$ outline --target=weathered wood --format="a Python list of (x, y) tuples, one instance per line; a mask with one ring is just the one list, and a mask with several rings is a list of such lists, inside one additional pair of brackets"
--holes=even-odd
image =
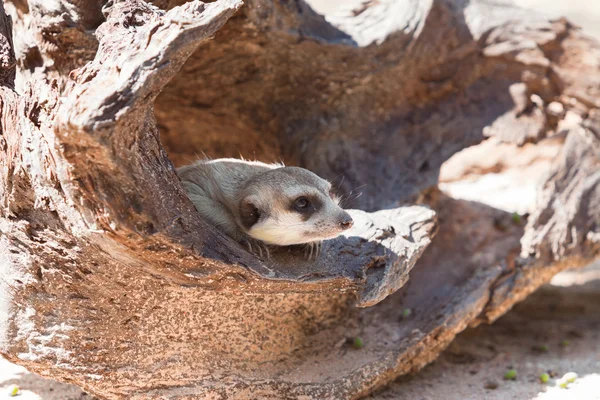
[[(366, 3), (362, 9), (325, 19), (303, 2), (220, 0), (206, 5), (198, 1), (87, 0), (6, 1), (14, 26), (14, 49), (9, 21), (0, 8), (0, 97), (2, 104), (0, 147), (0, 353), (43, 375), (77, 384), (102, 398), (356, 398), (431, 361), (466, 326), (494, 320), (558, 271), (596, 258), (600, 242), (599, 169), (600, 47), (565, 21), (551, 22), (497, 2), (451, 0)], [(350, 206), (377, 212), (352, 211), (356, 226), (340, 239), (326, 243), (321, 258), (309, 263), (296, 248), (275, 252), (271, 260), (260, 260), (203, 221), (186, 197), (173, 169), (202, 151), (211, 156), (243, 156), (302, 165), (337, 183)], [(524, 226), (508, 223), (500, 230), (495, 222), (510, 219), (510, 214), (482, 204), (453, 199), (434, 189), (440, 165), (454, 153), (491, 136), (520, 145), (556, 133), (566, 135), (566, 144), (542, 190), (538, 205)], [(361, 336), (366, 347), (356, 351), (346, 340)], [(429, 206), (398, 207), (412, 200)]]

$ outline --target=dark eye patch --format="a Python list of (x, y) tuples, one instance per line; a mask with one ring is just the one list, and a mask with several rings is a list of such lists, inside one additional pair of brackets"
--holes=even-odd
[(312, 195), (307, 195), (305, 196), (301, 196), (295, 199), (292, 203), (290, 209), (295, 212), (299, 213), (304, 221), (308, 220), (315, 211), (322, 207), (322, 203), (320, 199), (316, 196)]
[(257, 207), (252, 201), (248, 199), (244, 199), (240, 204), (240, 208), (239, 210), (240, 214), (240, 218), (243, 226), (248, 230), (255, 224), (257, 223), (260, 217), (260, 213)]
[(308, 211), (309, 209), (312, 205), (310, 201), (310, 200), (305, 197), (301, 197), (297, 199), (296, 199), (294, 203), (294, 206), (295, 210), (302, 213)]

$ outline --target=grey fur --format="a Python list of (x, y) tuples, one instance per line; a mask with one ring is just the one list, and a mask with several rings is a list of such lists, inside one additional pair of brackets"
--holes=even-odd
[[(251, 247), (257, 244), (282, 246), (311, 243), (310, 249), (320, 249), (314, 243), (337, 236), (353, 224), (349, 215), (339, 207), (335, 198), (330, 196), (331, 184), (306, 169), (295, 167), (286, 167), (280, 164), (266, 164), (261, 162), (232, 159), (217, 159), (215, 160), (201, 160), (193, 164), (179, 168), (177, 171), (191, 200), (200, 214), (209, 222), (237, 241), (246, 243)], [(293, 207), (299, 197), (310, 199), (311, 212), (302, 214)], [(313, 256), (314, 250), (310, 250), (308, 255)]]

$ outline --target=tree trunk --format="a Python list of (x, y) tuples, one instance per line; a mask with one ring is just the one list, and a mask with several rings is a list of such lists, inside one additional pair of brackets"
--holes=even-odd
[[(550, 21), (496, 1), (420, 0), (369, 2), (345, 15), (323, 18), (301, 0), (219, 0), (206, 5), (196, 0), (51, 0), (7, 0), (0, 8), (0, 83), (1, 87), (0, 180), (0, 352), (9, 359), (43, 375), (78, 385), (99, 397), (114, 399), (171, 398), (357, 398), (431, 361), (467, 326), (496, 319), (563, 268), (585, 265), (597, 257), (600, 245), (600, 46), (564, 20)], [(346, 237), (326, 243), (318, 261), (308, 262), (295, 250), (280, 250), (269, 260), (259, 259), (203, 221), (185, 194), (172, 166), (190, 162), (203, 152), (210, 156), (242, 156), (303, 166), (334, 182), (348, 198), (356, 224)], [(453, 198), (435, 188), (441, 165), (458, 151), (492, 137), (517, 146), (553, 135), (566, 138), (525, 225), (511, 222), (511, 214), (485, 204)], [(348, 342), (361, 336), (365, 347), (357, 350)]]

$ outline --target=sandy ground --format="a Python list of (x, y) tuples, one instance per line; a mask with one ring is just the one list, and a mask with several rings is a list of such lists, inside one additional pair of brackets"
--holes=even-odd
[[(493, 324), (464, 331), (437, 360), (415, 375), (403, 377), (385, 389), (368, 398), (376, 400), (431, 400), (474, 399), (497, 400), (517, 399), (556, 400), (600, 400), (600, 263), (581, 271), (558, 274), (550, 285), (546, 285)], [(575, 372), (580, 376), (566, 388), (559, 387), (556, 383), (566, 372)], [(556, 376), (546, 384), (541, 383), (539, 377), (543, 372)], [(516, 380), (505, 380), (504, 376), (509, 369), (517, 370)]]
[[(583, 271), (561, 273), (551, 283), (545, 286), (492, 325), (467, 330), (458, 337), (439, 359), (415, 375), (403, 377), (385, 389), (369, 397), (375, 400), (432, 400), (475, 399), (496, 400), (515, 399), (556, 400), (600, 400), (600, 263)], [(0, 399), (9, 399), (7, 387), (16, 383), (21, 389), (20, 400), (74, 400), (93, 399), (78, 388), (42, 378), (0, 358)], [(588, 33), (600, 38), (600, 0), (516, 0), (517, 4), (545, 12), (552, 16), (566, 15)], [(310, 0), (311, 4), (320, 12), (333, 12), (344, 4), (361, 2), (356, 0)], [(566, 390), (556, 385), (556, 379), (571, 371), (580, 375)], [(539, 375), (544, 372), (557, 376), (547, 384), (539, 383)], [(518, 372), (515, 380), (506, 380), (502, 377), (511, 368)]]
[[(0, 399), (35, 400), (91, 400), (94, 398), (88, 395), (75, 386), (59, 383), (28, 372), (25, 368), (12, 364), (0, 357)], [(19, 396), (12, 397), (8, 395), (8, 390), (11, 385), (18, 385), (20, 392)]]

